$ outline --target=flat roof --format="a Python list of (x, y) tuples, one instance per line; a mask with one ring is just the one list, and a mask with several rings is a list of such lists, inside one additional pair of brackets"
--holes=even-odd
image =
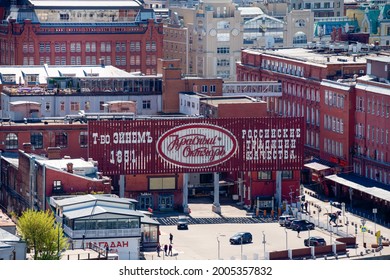
[[(376, 54), (365, 54), (364, 52), (353, 55), (347, 55), (347, 52), (335, 53), (336, 52), (328, 53), (316, 52), (315, 50), (306, 48), (280, 48), (272, 50), (270, 49), (264, 50), (256, 49), (244, 50), (245, 52), (254, 53), (261, 53), (266, 55), (270, 55), (277, 56), (295, 61), (299, 60), (305, 63), (310, 63), (324, 66), (328, 64), (362, 64), (366, 63), (368, 58), (377, 58)], [(385, 56), (378, 56), (381, 57), (387, 57)]]
[(264, 14), (264, 13), (260, 7), (238, 7), (238, 10), (241, 11), (241, 16), (258, 15)]
[(43, 0), (29, 0), (30, 3), (37, 7), (48, 7), (52, 8), (63, 7), (73, 7), (77, 8), (86, 7), (105, 7), (109, 8), (120, 7), (139, 7), (141, 6), (137, 1), (115, 0), (106, 1), (98, 0)]
[(67, 166), (68, 162), (73, 164), (73, 169), (75, 174), (80, 174), (78, 173), (82, 171), (83, 174), (89, 174), (96, 173), (97, 169), (94, 165), (94, 163), (83, 159), (77, 158), (79, 159), (69, 159), (65, 158), (61, 159), (37, 159), (36, 161), (41, 164), (58, 169), (67, 171)]
[(331, 168), (331, 167), (320, 163), (314, 162), (310, 163), (304, 164), (305, 167), (312, 169), (316, 171), (321, 171), (326, 170)]
[(332, 181), (351, 188), (371, 195), (384, 200), (390, 201), (390, 185), (385, 185), (375, 181), (366, 178), (360, 177), (354, 175), (350, 175), (332, 174), (334, 175), (325, 176), (325, 178)]
[(236, 96), (234, 97), (223, 97), (217, 98), (219, 97), (212, 97), (210, 98), (206, 97), (202, 97), (200, 102), (205, 103), (213, 106), (217, 106), (221, 104), (233, 104), (248, 103), (246, 104), (253, 103), (263, 103), (265, 102), (257, 101), (251, 97), (245, 96)]
[[(265, 53), (268, 54), (278, 55), (282, 56), (296, 60), (296, 59), (300, 59), (303, 61), (310, 62), (318, 64), (342, 64), (346, 63), (351, 64), (351, 63), (356, 64), (366, 63), (366, 56), (362, 56), (356, 57), (356, 62), (352, 56), (348, 56), (343, 54), (329, 53), (329, 54), (317, 52), (310, 49), (302, 48), (287, 48), (285, 49), (266, 50)], [(347, 61), (340, 61), (345, 60)]]
[(390, 56), (375, 56), (367, 58), (370, 60), (377, 61), (381, 62), (390, 63)]

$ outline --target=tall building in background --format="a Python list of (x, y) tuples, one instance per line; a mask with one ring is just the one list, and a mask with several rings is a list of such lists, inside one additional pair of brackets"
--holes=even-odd
[[(174, 37), (181, 36), (181, 41), (189, 42), (186, 50), (188, 54), (187, 66), (182, 69), (187, 69), (187, 74), (194, 74), (200, 77), (207, 77), (211, 78), (220, 77), (226, 80), (235, 80), (235, 64), (240, 58), (241, 49), (243, 44), (243, 30), (241, 14), (236, 4), (229, 0), (204, 0), (194, 7), (170, 7), (178, 21), (176, 22), (177, 26), (170, 25), (169, 34), (173, 33)], [(170, 42), (166, 41), (167, 47), (170, 48)], [(189, 29), (184, 31), (183, 27)], [(174, 58), (166, 56), (165, 58)]]
[(314, 17), (339, 17), (344, 15), (344, 0), (329, 0), (325, 1), (321, 0), (291, 0), (291, 2), (288, 6), (290, 11), (293, 10), (299, 10), (308, 9), (314, 11)]
[(123, 1), (119, 0), (103, 1), (75, 1), (59, 0), (53, 1), (16, 0), (12, 1), (2, 1), (0, 5), (0, 49), (0, 65), (97, 65), (101, 64), (112, 65), (130, 72), (141, 72), (148, 75), (157, 73), (157, 59), (162, 57), (163, 25), (156, 22), (155, 13), (152, 9), (144, 9), (142, 1)]

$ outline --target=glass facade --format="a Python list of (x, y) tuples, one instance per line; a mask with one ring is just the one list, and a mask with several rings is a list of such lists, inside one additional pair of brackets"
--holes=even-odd
[(77, 220), (68, 220), (65, 224), (74, 230), (96, 230), (119, 229), (127, 229), (140, 228), (140, 223), (139, 218), (127, 218), (123, 219), (99, 219)]

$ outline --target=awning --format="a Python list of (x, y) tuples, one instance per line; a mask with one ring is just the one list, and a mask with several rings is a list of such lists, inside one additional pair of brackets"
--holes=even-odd
[(356, 182), (343, 178), (336, 174), (333, 175), (325, 176), (325, 178), (332, 181), (351, 188), (368, 194), (376, 197), (383, 200), (390, 201), (390, 191), (389, 191), (385, 189), (374, 186), (367, 186), (363, 185), (358, 182)]
[(306, 167), (312, 169), (316, 171), (321, 171), (326, 170), (331, 168), (332, 167), (316, 162), (313, 162), (309, 163), (303, 165)]

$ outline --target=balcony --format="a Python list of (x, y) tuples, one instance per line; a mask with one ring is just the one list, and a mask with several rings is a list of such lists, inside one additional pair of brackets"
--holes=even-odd
[(141, 229), (139, 228), (123, 229), (112, 229), (90, 230), (73, 230), (70, 228), (66, 226), (64, 226), (64, 233), (68, 236), (73, 239), (92, 238), (102, 238), (115, 237), (119, 238), (120, 237), (140, 237), (141, 235)]

